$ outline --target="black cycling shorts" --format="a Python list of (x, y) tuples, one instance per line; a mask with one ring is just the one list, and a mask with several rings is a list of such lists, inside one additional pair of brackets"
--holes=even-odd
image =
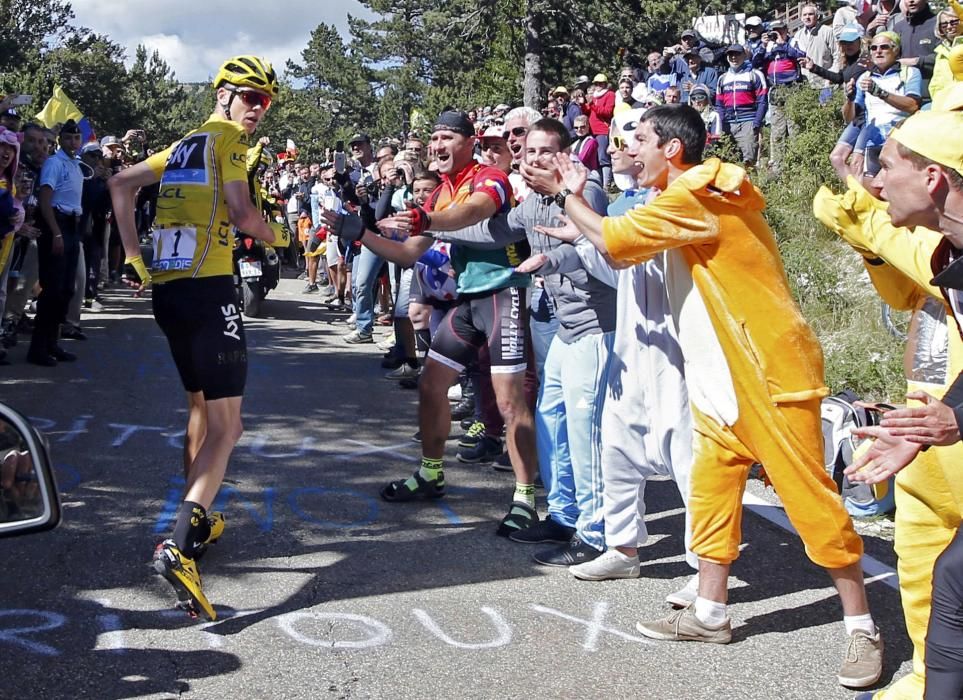
[(463, 295), (455, 302), (455, 306), (446, 313), (432, 339), (428, 356), (460, 372), (477, 361), (478, 349), (487, 344), (491, 360), (491, 373), (496, 374), (508, 374), (524, 372), (527, 366), (527, 306), (525, 290), (517, 287), (509, 287), (482, 295), (476, 294)]
[(152, 296), (154, 317), (167, 339), (184, 389), (189, 392), (202, 392), (206, 401), (243, 396), (247, 373), (247, 358), (245, 332), (232, 276), (217, 276), (194, 279), (181, 279), (155, 285)]

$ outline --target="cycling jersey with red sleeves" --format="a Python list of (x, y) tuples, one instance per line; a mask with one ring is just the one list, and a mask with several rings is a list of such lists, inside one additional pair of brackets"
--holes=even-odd
[(178, 279), (233, 275), (232, 253), (234, 242), (234, 229), (230, 220), (224, 188), (227, 183), (238, 181), (247, 183), (246, 162), (249, 136), (239, 124), (213, 115), (208, 121), (165, 150), (152, 156), (145, 161), (160, 180), (154, 236), (154, 256), (151, 267), (154, 284), (160, 284)]
[[(512, 287), (527, 287), (530, 283), (530, 275), (515, 272), (514, 268), (529, 256), (528, 241), (521, 241), (496, 250), (481, 250), (461, 245), (452, 245), (450, 254), (452, 266), (456, 273), (458, 294), (476, 294)], [(439, 211), (455, 207), (467, 201), (472, 194), (482, 193), (490, 197), (496, 205), (496, 213), (505, 213), (513, 206), (512, 189), (506, 174), (496, 168), (475, 163), (462, 170), (454, 179), (444, 176), (442, 183), (431, 195), (427, 204), (431, 211)]]

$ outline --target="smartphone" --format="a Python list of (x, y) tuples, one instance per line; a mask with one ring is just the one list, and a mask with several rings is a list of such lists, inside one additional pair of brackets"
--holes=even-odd
[(344, 142), (340, 140), (336, 142), (336, 144), (334, 150), (337, 153), (343, 153), (344, 151)]
[[(345, 152), (336, 149), (334, 156), (334, 166), (337, 174), (343, 174), (346, 170), (347, 165)], [(339, 145), (344, 145), (339, 142)]]
[(32, 104), (33, 100), (33, 95), (19, 95), (13, 99), (11, 103), (14, 106), (23, 106), (27, 105)]

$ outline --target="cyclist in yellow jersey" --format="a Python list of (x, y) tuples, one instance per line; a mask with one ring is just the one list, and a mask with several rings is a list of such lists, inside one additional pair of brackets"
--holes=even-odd
[[(285, 245), (287, 233), (266, 223), (251, 201), (246, 162), (249, 138), (279, 92), (275, 73), (269, 62), (254, 56), (237, 56), (223, 63), (215, 79), (216, 109), (207, 121), (169, 148), (114, 176), (109, 183), (116, 218), (129, 263), (139, 274), (143, 289), (154, 282), (152, 302), (155, 318), (167, 338), (182, 383), (188, 394), (189, 415), (184, 447), (186, 493), (171, 538), (156, 546), (153, 568), (174, 586), (180, 606), (195, 617), (199, 612), (212, 621), (217, 615), (203, 592), (195, 559), (224, 532), (224, 519), (219, 513), (207, 513), (222, 483), (231, 452), (242, 432), (240, 411), (247, 369), (246, 343), (233, 280), (232, 255), (235, 228), (271, 244)], [(134, 217), (134, 198), (138, 189), (160, 181), (154, 236), (154, 253), (149, 273), (141, 257)]]

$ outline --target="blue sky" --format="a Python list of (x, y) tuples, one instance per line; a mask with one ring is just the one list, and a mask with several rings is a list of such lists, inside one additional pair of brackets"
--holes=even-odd
[(157, 50), (175, 71), (178, 79), (186, 82), (207, 80), (227, 56), (246, 53), (264, 56), (273, 62), (278, 70), (282, 70), (287, 59), (299, 60), (301, 51), (306, 45), (312, 30), (320, 23), (334, 24), (346, 35), (348, 15), (368, 16), (356, 0), (298, 0), (255, 2), (248, 0), (151, 0), (71, 0), (77, 23), (109, 37), (127, 48), (128, 59), (132, 58), (136, 46), (140, 43)]

